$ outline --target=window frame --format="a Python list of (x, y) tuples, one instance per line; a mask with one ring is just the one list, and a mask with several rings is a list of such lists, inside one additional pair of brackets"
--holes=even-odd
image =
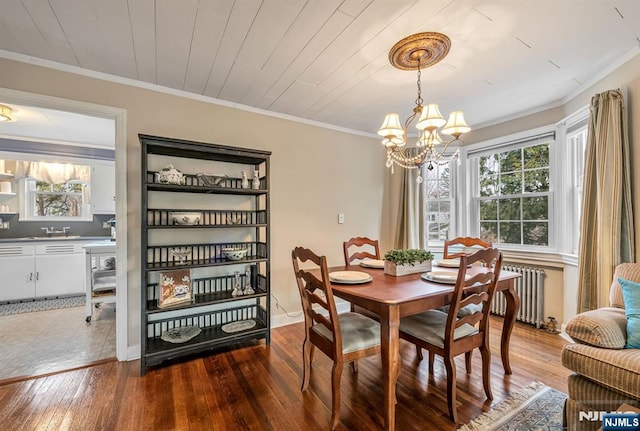
[(467, 176), (466, 181), (466, 186), (467, 195), (465, 200), (468, 210), (466, 219), (463, 224), (467, 229), (468, 235), (480, 237), (480, 201), (499, 198), (500, 195), (488, 197), (480, 197), (479, 170), (479, 157), (485, 156), (545, 143), (549, 143), (549, 190), (545, 192), (533, 193), (522, 192), (516, 195), (508, 195), (512, 197), (527, 197), (548, 195), (548, 242), (547, 246), (522, 244), (498, 243), (500, 248), (511, 250), (529, 250), (545, 252), (551, 252), (556, 250), (558, 242), (556, 238), (556, 227), (559, 215), (557, 202), (558, 196), (557, 190), (561, 189), (558, 167), (558, 142), (555, 125), (550, 125), (498, 138), (467, 146), (463, 155), (466, 165)]
[[(449, 169), (449, 197), (445, 199), (436, 199), (437, 202), (449, 201), (449, 228), (445, 239), (450, 239), (457, 236), (458, 217), (457, 216), (458, 198), (457, 200), (458, 183), (457, 179), (459, 171), (459, 166), (458, 159), (448, 161)], [(444, 244), (444, 240), (431, 240), (429, 237), (429, 225), (428, 214), (429, 202), (434, 202), (428, 198), (426, 186), (428, 182), (433, 182), (433, 180), (429, 180), (426, 166), (422, 166), (420, 174), (424, 178), (420, 188), (423, 194), (424, 208), (424, 229), (425, 243), (429, 247), (442, 247)], [(440, 170), (440, 165), (436, 165), (436, 169)], [(441, 181), (439, 174), (437, 181)], [(445, 155), (446, 158), (451, 155)]]
[[(35, 198), (38, 193), (36, 185), (38, 180), (32, 178), (23, 178), (19, 180), (19, 222), (41, 222), (48, 221), (55, 222), (59, 221), (72, 222), (93, 222), (93, 215), (90, 203), (83, 199), (81, 205), (81, 215), (77, 216), (40, 216), (36, 215)], [(83, 187), (91, 187), (90, 183), (86, 183)]]

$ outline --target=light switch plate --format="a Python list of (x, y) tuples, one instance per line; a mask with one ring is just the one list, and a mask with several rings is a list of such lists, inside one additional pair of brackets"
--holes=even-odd
[(338, 216), (338, 223), (341, 224), (345, 223), (345, 218), (344, 213), (339, 213)]

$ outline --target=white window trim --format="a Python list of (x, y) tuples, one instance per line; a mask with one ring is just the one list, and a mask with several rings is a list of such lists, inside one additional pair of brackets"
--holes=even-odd
[(34, 180), (26, 178), (23, 178), (18, 181), (19, 193), (19, 209), (18, 213), (20, 222), (93, 222), (93, 214), (91, 210), (91, 205), (87, 205), (87, 201), (83, 203), (83, 215), (76, 217), (37, 216), (35, 215), (34, 200), (33, 198), (36, 191), (29, 189)]
[[(545, 253), (557, 252), (559, 242), (556, 237), (556, 226), (562, 226), (558, 223), (560, 194), (558, 190), (563, 190), (557, 167), (559, 162), (559, 149), (557, 131), (557, 126), (553, 124), (469, 145), (464, 147), (461, 155), (461, 159), (465, 165), (464, 181), (458, 182), (466, 184), (466, 188), (458, 187), (459, 196), (464, 197), (459, 201), (465, 203), (468, 210), (461, 214), (460, 226), (464, 226), (466, 231), (465, 236), (479, 236), (479, 226), (476, 222), (479, 218), (479, 206), (475, 204), (475, 198), (479, 193), (477, 181), (478, 172), (477, 163), (473, 162), (478, 157), (530, 145), (534, 145), (539, 138), (539, 143), (550, 142), (549, 166), (550, 174), (550, 189), (548, 193), (550, 197), (548, 202), (549, 208), (548, 232), (549, 246), (541, 246), (518, 244), (500, 244), (500, 249), (511, 250), (528, 250)], [(544, 138), (552, 134), (556, 134), (555, 139), (551, 140)]]

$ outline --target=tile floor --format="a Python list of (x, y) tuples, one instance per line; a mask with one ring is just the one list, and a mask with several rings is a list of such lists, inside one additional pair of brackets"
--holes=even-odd
[(82, 366), (94, 361), (115, 357), (116, 346), (115, 325), (116, 319), (115, 304), (102, 304), (100, 308), (94, 309), (91, 323), (85, 322), (86, 310), (84, 306), (19, 314), (0, 316), (0, 380), (17, 377), (39, 375)]

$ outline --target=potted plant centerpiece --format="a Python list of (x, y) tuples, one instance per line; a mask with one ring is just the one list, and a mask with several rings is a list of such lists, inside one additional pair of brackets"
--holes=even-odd
[(433, 254), (429, 250), (413, 249), (395, 249), (387, 252), (384, 256), (384, 270), (385, 274), (396, 276), (401, 276), (415, 273), (431, 271), (432, 267)]

